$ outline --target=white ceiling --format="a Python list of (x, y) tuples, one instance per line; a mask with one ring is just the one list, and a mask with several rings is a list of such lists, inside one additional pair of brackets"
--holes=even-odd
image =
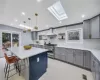
[[(49, 7), (57, 1), (59, 0), (42, 0), (41, 2), (37, 2), (37, 0), (0, 0), (0, 24), (12, 25), (11, 24), (12, 22), (13, 26), (12, 24), (13, 27), (22, 28), (18, 25), (21, 23), (23, 23), (23, 21), (24, 21), (28, 22), (25, 24), (28, 26), (30, 26), (28, 19), (29, 18), (33, 19), (32, 20), (31, 23), (31, 27), (34, 27), (35, 25), (35, 20), (36, 22), (34, 14), (37, 12), (39, 14), (38, 19), (38, 24), (39, 30), (46, 29), (50, 27), (55, 27), (63, 25), (71, 24), (76, 23), (84, 21), (83, 20), (81, 16), (83, 13), (85, 16), (84, 20), (85, 19), (87, 19), (92, 17), (100, 13), (100, 0), (60, 0), (64, 8), (67, 15), (68, 15), (68, 19), (62, 21), (62, 23), (58, 23), (60, 22), (46, 9)], [(24, 17), (23, 15), (22, 17), (21, 12), (25, 12), (26, 14)], [(17, 21), (19, 22), (15, 22), (15, 19), (19, 20)]]

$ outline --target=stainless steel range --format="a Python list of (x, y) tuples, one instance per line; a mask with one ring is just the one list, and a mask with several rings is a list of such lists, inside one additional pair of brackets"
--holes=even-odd
[(45, 49), (46, 49), (50, 50), (48, 52), (48, 57), (53, 58), (54, 58), (55, 54), (54, 52), (55, 50), (55, 46), (58, 46), (55, 44), (45, 44)]

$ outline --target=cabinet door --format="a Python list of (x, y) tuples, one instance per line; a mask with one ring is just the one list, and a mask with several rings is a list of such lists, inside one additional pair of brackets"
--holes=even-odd
[(92, 69), (93, 76), (95, 80), (99, 80), (99, 61), (94, 57), (96, 56), (91, 55), (91, 71)]
[(96, 80), (99, 80), (99, 62), (96, 58), (96, 63), (95, 61), (96, 65)]
[(84, 67), (88, 69), (91, 69), (91, 52), (89, 51), (84, 51), (83, 53), (84, 57), (83, 61), (84, 59), (83, 63), (84, 61)]
[(74, 64), (81, 66), (83, 66), (83, 51), (81, 50), (74, 50)]
[(89, 39), (91, 37), (88, 35), (91, 35), (91, 31), (90, 20), (87, 20), (83, 21), (83, 38), (85, 39)]
[(90, 20), (91, 28), (91, 37), (94, 38), (100, 38), (100, 17), (98, 16)]
[(65, 48), (55, 48), (55, 58), (56, 58), (60, 60), (65, 61), (65, 57), (66, 59), (65, 54)]
[(56, 59), (60, 59), (60, 51), (58, 47), (55, 47), (55, 57)]
[(65, 48), (61, 48), (59, 49), (60, 51), (60, 58), (62, 61), (66, 61), (66, 55), (65, 57), (66, 51), (65, 53)]
[(66, 61), (70, 63), (73, 63), (74, 61), (73, 49), (66, 49)]
[(31, 32), (32, 40), (37, 40), (37, 32), (35, 31), (33, 32)]
[(96, 75), (95, 77), (96, 73), (95, 66), (96, 68), (95, 60), (92, 54), (91, 57), (91, 69), (94, 80), (96, 79)]

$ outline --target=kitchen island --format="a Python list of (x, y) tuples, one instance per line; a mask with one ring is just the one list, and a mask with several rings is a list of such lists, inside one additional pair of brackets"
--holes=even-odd
[(49, 50), (34, 47), (30, 48), (32, 49), (26, 50), (22, 47), (24, 46), (19, 46), (21, 47), (13, 47), (9, 50), (19, 58), (22, 60), (23, 59), (27, 59), (28, 57), (29, 61), (29, 75), (28, 73), (29, 77), (29, 80), (37, 80), (46, 72), (47, 68), (47, 61), (48, 63), (47, 56), (47, 51)]

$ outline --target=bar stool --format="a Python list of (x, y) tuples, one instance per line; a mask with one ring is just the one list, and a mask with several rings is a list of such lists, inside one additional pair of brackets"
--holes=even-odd
[[(6, 77), (7, 79), (8, 80), (8, 78), (9, 78), (14, 75), (18, 72), (20, 77), (20, 73), (21, 71), (18, 61), (21, 59), (19, 59), (15, 56), (10, 56), (9, 58), (5, 52), (5, 49), (3, 47), (2, 50), (4, 52), (4, 56), (6, 60), (4, 71), (5, 75), (5, 79)], [(9, 77), (9, 72), (15, 69), (16, 71), (16, 73), (10, 76)], [(14, 65), (14, 69), (9, 68), (13, 65), (11, 64), (13, 64)]]
[[(5, 52), (4, 54), (6, 61), (6, 62), (4, 70), (5, 74), (5, 78), (7, 78), (7, 79), (8, 80), (8, 77), (9, 78), (14, 75), (18, 72), (20, 77), (20, 67), (18, 63), (19, 59), (14, 56), (10, 57), (9, 58)], [(15, 69), (16, 71), (16, 73), (10, 76), (9, 77), (9, 72)], [(12, 64), (14, 64), (14, 69), (11, 69)]]

